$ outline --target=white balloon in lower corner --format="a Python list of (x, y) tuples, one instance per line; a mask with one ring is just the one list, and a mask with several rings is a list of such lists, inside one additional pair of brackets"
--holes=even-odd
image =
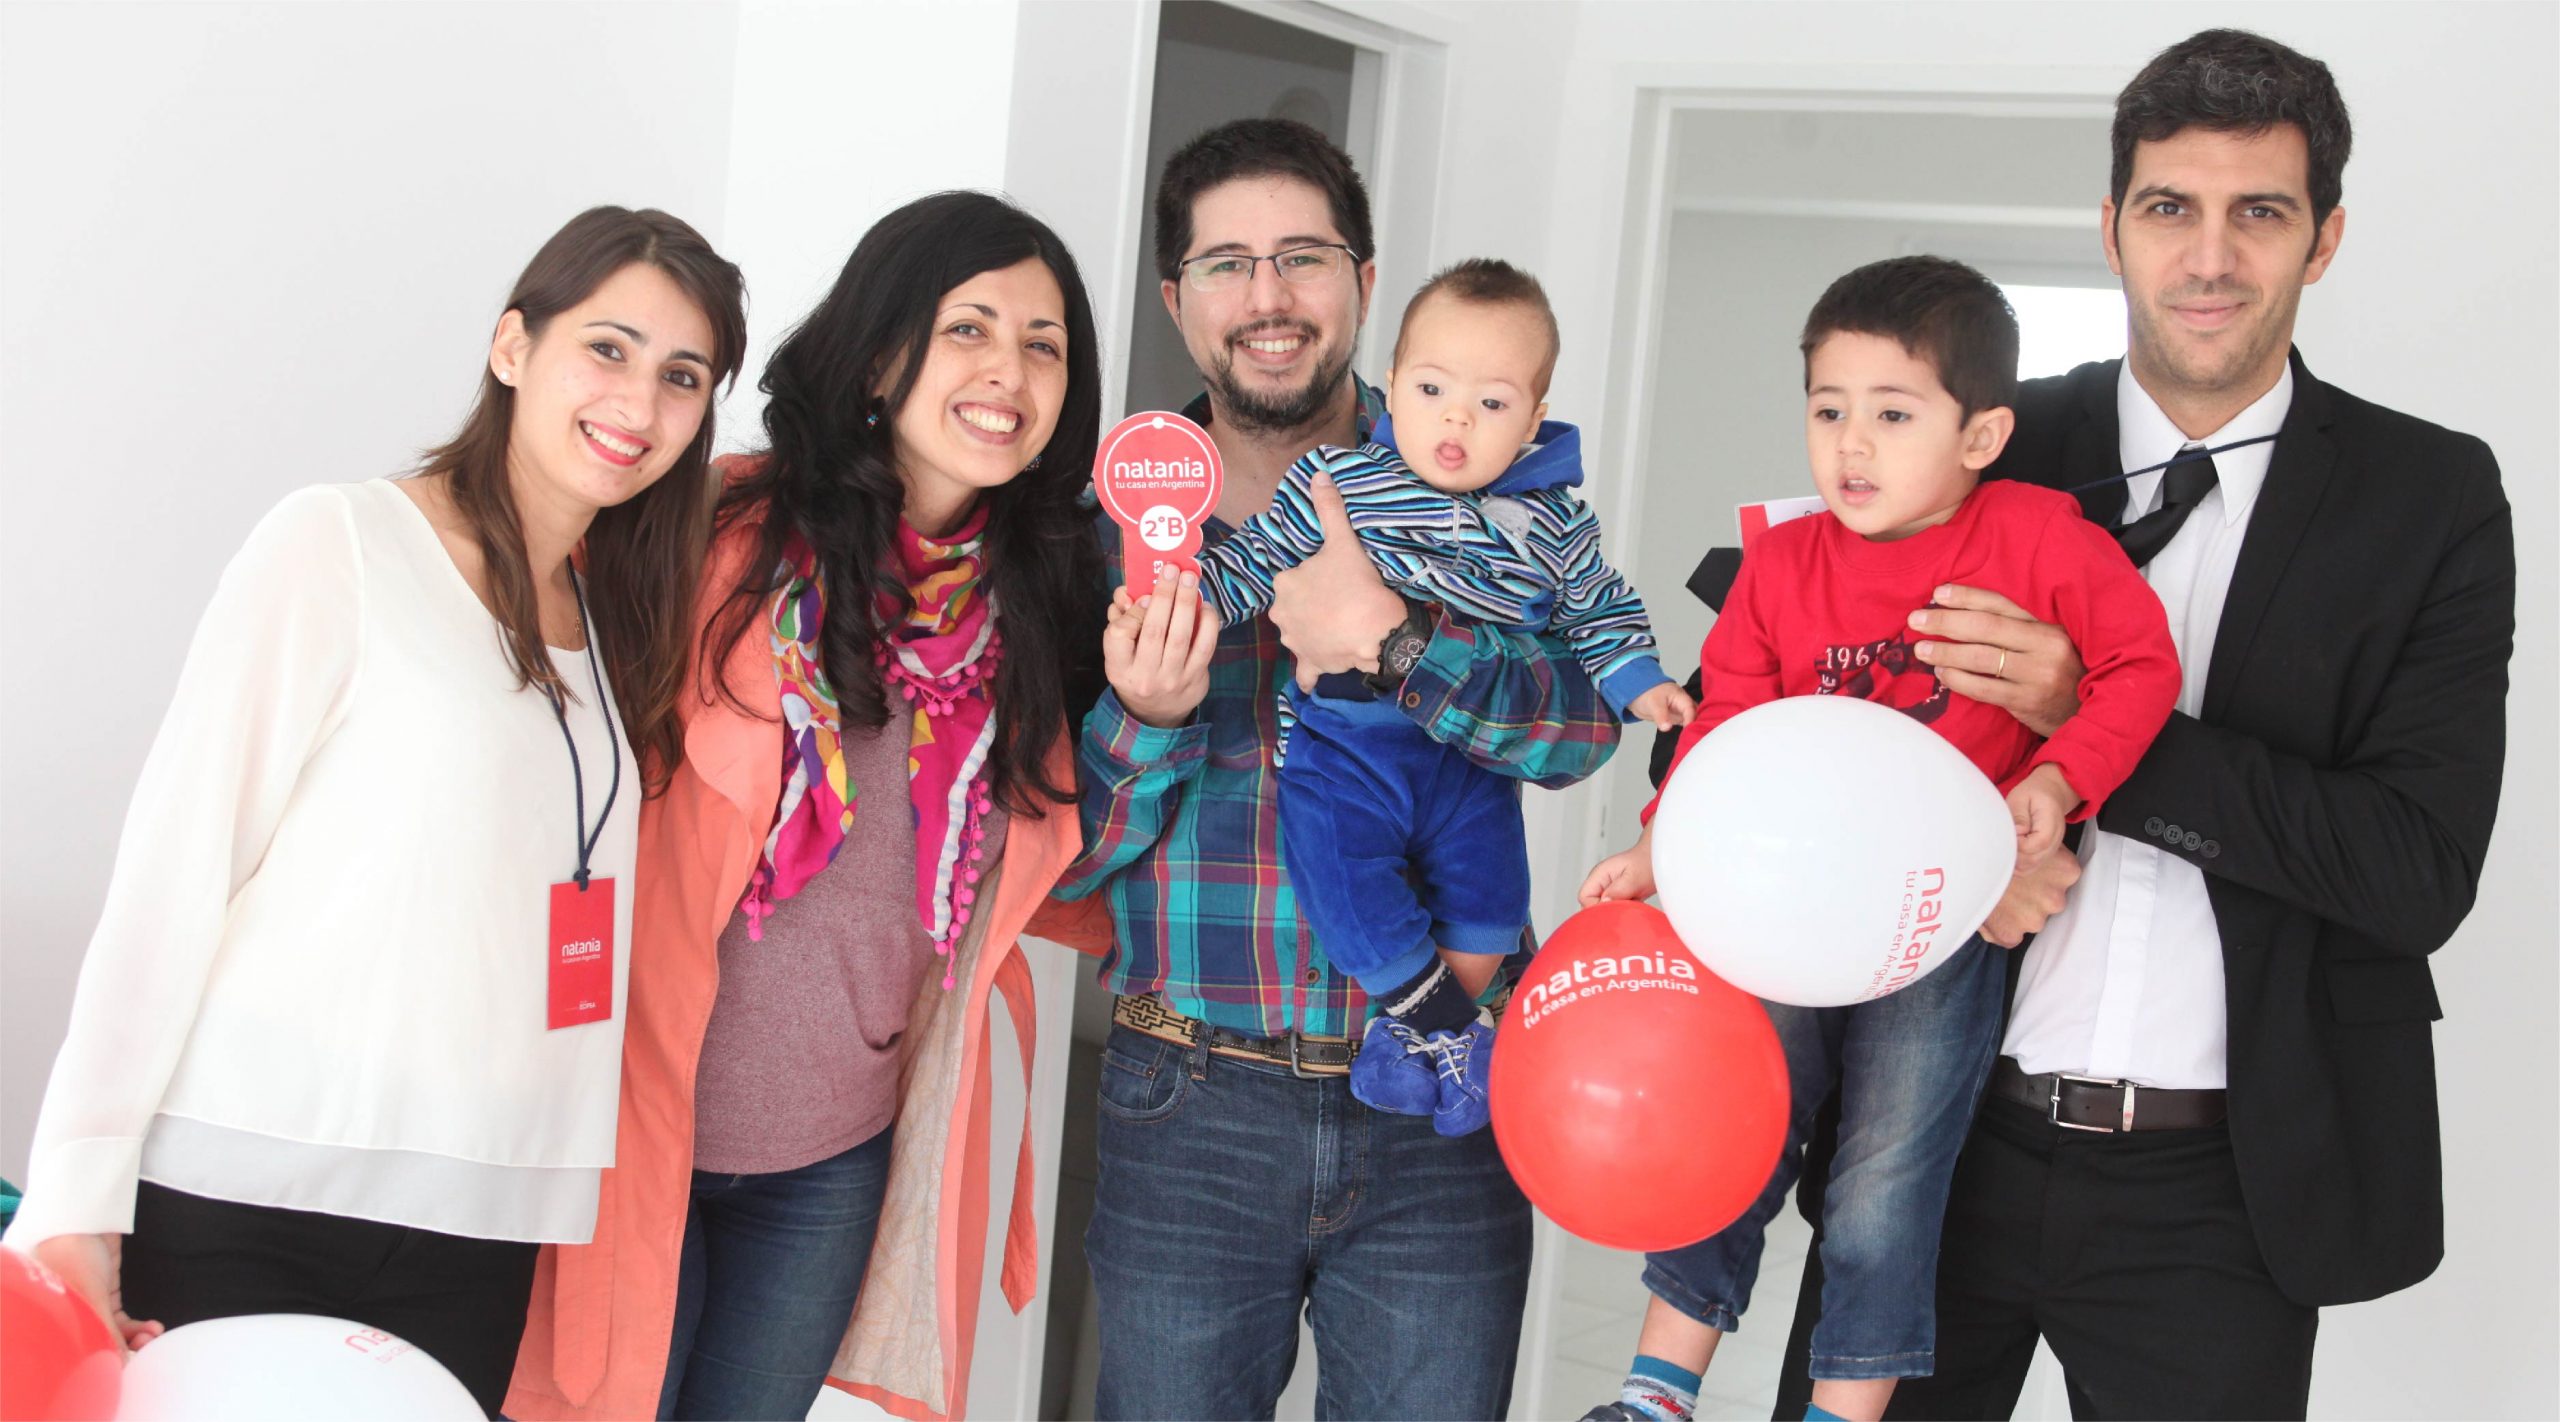
[(2015, 867), (2015, 834), (2002, 795), (1962, 752), (1909, 715), (1872, 702), (1842, 696), (1798, 696), (1755, 706), (1715, 728), (1693, 747), (1663, 790), (1653, 824), (1653, 865), (1662, 906), (1686, 946), (1713, 973), (1757, 997), (1802, 1006), (1848, 1006), (1889, 994), (1919, 979), (1964, 945), (1996, 905)]
[(215, 1319), (175, 1328), (131, 1355), (125, 1369), (117, 1422), (289, 1422), (299, 1419), (372, 1419), (381, 1422), (460, 1422), (485, 1416), (463, 1384), (424, 1351), (388, 1333), (342, 1319), (296, 1314), (265, 1314)]

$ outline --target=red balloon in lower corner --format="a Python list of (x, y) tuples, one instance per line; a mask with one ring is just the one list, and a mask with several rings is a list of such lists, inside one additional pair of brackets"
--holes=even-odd
[(1534, 1204), (1576, 1236), (1616, 1249), (1665, 1250), (1696, 1242), (1728, 1226), (1755, 1201), (1773, 1172), (1787, 1127), (1791, 1094), (1783, 1052), (1763, 1004), (1700, 967), (1657, 908), (1611, 901), (1582, 911), (1558, 928), (1522, 975), (1496, 1036), (1490, 1071), (1490, 1107), (1498, 1145), (1516, 1181)]
[(121, 1347), (104, 1319), (47, 1267), (15, 1249), (0, 1249), (0, 1417), (9, 1421), (112, 1418), (117, 1408), (123, 1358)]

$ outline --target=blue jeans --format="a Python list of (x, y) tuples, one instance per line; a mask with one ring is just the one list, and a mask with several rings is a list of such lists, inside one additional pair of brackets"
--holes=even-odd
[(789, 1171), (740, 1175), (695, 1171), (683, 1242), (674, 1325), (658, 1416), (663, 1419), (805, 1419), (848, 1328), (871, 1252), (887, 1181), (891, 1131), (887, 1130), (834, 1157)]
[(1499, 1418), (1506, 1414), (1530, 1267), (1532, 1215), (1486, 1131), (1455, 1139), (1438, 1137), (1429, 1118), (1377, 1113), (1353, 1100), (1345, 1076), (1298, 1079), (1287, 1068), (1222, 1057), (1115, 1026), (1102, 1060), (1097, 1200), (1085, 1244), (1099, 1300), (1098, 1418), (1269, 1419), (1295, 1364), (1302, 1311), (1312, 1326), (1318, 1357), (1317, 1418)]
[(2002, 952), (1976, 937), (1926, 977), (1891, 996), (1847, 1007), (1811, 1008), (1767, 1004), (1787, 1057), (1793, 1099), (1789, 1130), (1777, 1166), (1762, 1194), (1735, 1224), (1698, 1244), (1648, 1256), (1643, 1280), (1652, 1294), (1699, 1321), (1725, 1332), (1736, 1330), (1757, 1276), (1766, 1224), (1781, 1209), (1799, 1174), (1816, 1110), (1837, 1084), (1842, 1096), (1837, 1150), (1824, 1198), (1819, 1254), (1824, 1277), (1820, 1319), (1812, 1334), (1809, 1375), (1817, 1379), (1878, 1379), (1929, 1375), (1935, 1362), (1935, 1288), (1938, 1247), (1954, 1166), (1995, 1054), (2005, 973)]

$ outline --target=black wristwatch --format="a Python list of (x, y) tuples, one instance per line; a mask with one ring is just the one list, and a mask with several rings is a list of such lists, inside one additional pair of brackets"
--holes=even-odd
[(1437, 624), (1437, 609), (1432, 605), (1404, 597), (1406, 619), (1387, 633), (1378, 653), (1379, 671), (1363, 674), (1364, 681), (1373, 692), (1392, 696), (1423, 657)]

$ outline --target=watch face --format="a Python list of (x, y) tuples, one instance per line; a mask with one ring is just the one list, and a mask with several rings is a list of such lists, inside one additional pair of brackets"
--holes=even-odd
[(1427, 639), (1410, 634), (1405, 634), (1392, 639), (1382, 659), (1384, 665), (1399, 676), (1409, 672), (1420, 659), (1427, 646)]

